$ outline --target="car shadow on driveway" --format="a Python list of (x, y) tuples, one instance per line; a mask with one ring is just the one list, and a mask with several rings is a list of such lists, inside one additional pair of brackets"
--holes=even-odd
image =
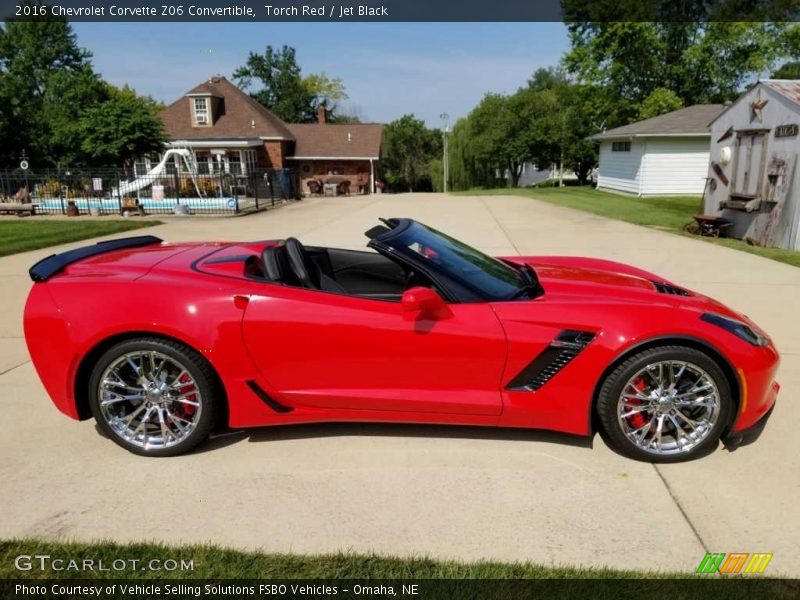
[(255, 443), (274, 443), (292, 440), (339, 437), (394, 437), (417, 438), (462, 439), (519, 442), (541, 442), (592, 449), (593, 437), (581, 436), (549, 431), (518, 428), (503, 428), (472, 426), (363, 423), (315, 423), (265, 427), (252, 429), (222, 431), (212, 436), (210, 440), (195, 449), (193, 453), (211, 451), (244, 441)]

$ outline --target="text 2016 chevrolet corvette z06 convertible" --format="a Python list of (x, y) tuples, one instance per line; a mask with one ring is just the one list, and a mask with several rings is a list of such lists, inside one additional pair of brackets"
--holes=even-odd
[(603, 260), (569, 257), (523, 257), (493, 258), (412, 219), (390, 219), (366, 232), (372, 252), (303, 246), (297, 239), (243, 243), (165, 243), (151, 235), (115, 240), (48, 257), (29, 269), (34, 283), (24, 312), (25, 337), (37, 372), (58, 409), (75, 419), (93, 418), (114, 442), (135, 453), (156, 456), (184, 453), (205, 439), (220, 419), (233, 427), (330, 421), (437, 423), (538, 428), (583, 435), (599, 430), (614, 449), (630, 457), (659, 463), (691, 459), (715, 448), (720, 438), (733, 446), (756, 438), (772, 409), (778, 390), (775, 375), (780, 358), (769, 338), (746, 317), (713, 300), (634, 267)]

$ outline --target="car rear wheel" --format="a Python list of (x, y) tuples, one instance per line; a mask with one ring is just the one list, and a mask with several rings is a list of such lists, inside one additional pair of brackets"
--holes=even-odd
[(665, 346), (645, 350), (630, 357), (617, 367), (603, 382), (598, 399), (597, 410), (606, 442), (615, 450), (627, 456), (641, 460), (660, 463), (685, 461), (699, 457), (716, 447), (717, 442), (730, 421), (733, 409), (730, 386), (726, 377), (717, 363), (706, 354), (693, 348), (678, 346)]
[(154, 338), (141, 338), (124, 341), (113, 346), (100, 357), (90, 377), (89, 389), (91, 410), (98, 425), (114, 442), (134, 453), (149, 456), (170, 456), (187, 452), (207, 438), (214, 423), (218, 403), (214, 377), (210, 367), (196, 352), (178, 343)]

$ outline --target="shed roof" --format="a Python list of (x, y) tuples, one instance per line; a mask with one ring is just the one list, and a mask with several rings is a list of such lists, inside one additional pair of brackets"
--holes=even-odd
[(725, 106), (721, 104), (698, 104), (671, 112), (655, 117), (636, 122), (591, 136), (590, 139), (601, 140), (620, 138), (638, 137), (677, 136), (684, 135), (691, 136), (710, 135), (709, 125), (723, 110)]
[(800, 105), (800, 80), (765, 79), (759, 81), (741, 94), (737, 100), (730, 104), (713, 119), (712, 123), (740, 101), (748, 93), (757, 87), (762, 86), (774, 93), (776, 93), (795, 104)]
[(796, 104), (800, 105), (800, 80), (784, 80), (773, 79), (769, 80), (762, 80), (761, 83), (790, 100)]

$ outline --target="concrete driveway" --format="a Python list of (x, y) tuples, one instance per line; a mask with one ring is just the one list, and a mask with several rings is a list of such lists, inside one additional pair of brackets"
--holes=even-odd
[(60, 415), (50, 403), (27, 357), (20, 320), (29, 283), (25, 269), (53, 248), (0, 259), (0, 406), (4, 427), (0, 442), (0, 537), (25, 536), (179, 542), (213, 542), (238, 548), (305, 553), (348, 551), (472, 560), (481, 559), (693, 571), (706, 552), (770, 552), (775, 554), (767, 573), (800, 576), (800, 454), (797, 450), (800, 403), (800, 323), (791, 313), (800, 297), (800, 269), (706, 243), (516, 197), (452, 197), (422, 194), (308, 200), (264, 214), (242, 218), (184, 218), (147, 230), (166, 239), (259, 239), (295, 235), (307, 242), (361, 248), (366, 240), (362, 235), (379, 217), (408, 216), (418, 218), (492, 253), (589, 255), (629, 262), (716, 297), (749, 314), (774, 336), (783, 356), (780, 378), (783, 389), (771, 422), (759, 442), (732, 453), (720, 450), (694, 463), (657, 467), (620, 458), (595, 437), (593, 447), (568, 437), (532, 431), (366, 425), (313, 425), (239, 432), (221, 436), (189, 456), (160, 460), (136, 458), (99, 436), (92, 422), (75, 423)]

